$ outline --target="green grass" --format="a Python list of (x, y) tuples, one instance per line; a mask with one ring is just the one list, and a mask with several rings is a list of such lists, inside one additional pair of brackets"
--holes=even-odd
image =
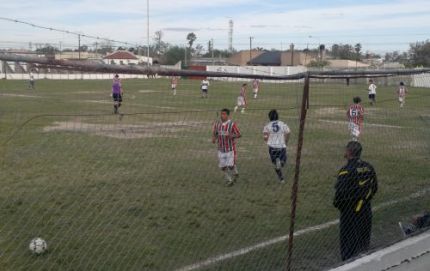
[[(243, 135), (238, 144), (240, 180), (233, 188), (224, 186), (222, 174), (217, 167), (216, 148), (210, 141), (211, 126), (221, 108), (234, 106), (240, 83), (228, 82), (212, 82), (208, 100), (199, 98), (199, 81), (180, 80), (177, 97), (170, 94), (168, 79), (151, 80), (124, 80), (125, 100), (121, 112), (125, 114), (122, 119), (112, 114), (109, 81), (67, 81), (39, 80), (35, 91), (26, 90), (26, 81), (0, 81), (0, 146), (1, 158), (0, 183), (2, 190), (0, 197), (0, 264), (2, 270), (173, 270), (221, 254), (287, 234), (289, 225), (290, 194), (297, 144), (299, 107), (303, 85), (298, 83), (274, 84), (263, 83), (258, 100), (249, 100), (249, 109), (246, 114), (232, 114)], [(344, 163), (343, 148), (349, 138), (345, 118), (346, 107), (353, 96), (361, 95), (366, 113), (362, 141), (364, 148), (363, 158), (374, 164), (379, 178), (380, 189), (374, 200), (374, 205), (401, 198), (429, 187), (430, 173), (429, 149), (430, 89), (411, 88), (404, 109), (399, 110), (393, 87), (379, 86), (376, 106), (372, 108), (367, 104), (365, 86), (311, 83), (310, 107), (306, 124), (299, 191), (296, 230), (337, 219), (338, 214), (331, 204), (336, 171)], [(294, 270), (318, 270), (339, 263), (337, 226), (295, 238)], [(288, 150), (287, 185), (278, 185), (260, 133), (267, 120), (267, 111), (278, 107), (281, 116), (293, 130)], [(429, 201), (427, 195), (375, 211), (372, 247), (383, 246), (401, 238), (396, 223), (428, 207)], [(210, 266), (207, 270), (282, 270), (285, 266), (286, 244), (278, 244)], [(50, 252), (37, 258), (27, 250), (29, 241), (37, 236), (47, 239)], [(64, 129), (49, 131), (43, 129), (60, 124)]]

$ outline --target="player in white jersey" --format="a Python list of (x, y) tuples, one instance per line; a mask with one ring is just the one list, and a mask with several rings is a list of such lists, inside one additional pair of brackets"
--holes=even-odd
[(272, 162), (275, 166), (275, 170), (277, 174), (278, 178), (281, 183), (285, 183), (284, 178), (282, 171), (282, 167), (284, 167), (287, 161), (287, 153), (286, 146), (287, 146), (290, 134), (290, 130), (287, 124), (279, 120), (278, 112), (275, 109), (270, 111), (268, 115), (270, 122), (264, 127), (263, 132), (264, 140), (267, 144), (269, 148), (269, 152), (270, 158)]
[(403, 82), (400, 82), (399, 86), (397, 90), (398, 100), (400, 104), (400, 108), (403, 108), (405, 101), (406, 93), (408, 92), (406, 87), (405, 86)]
[(373, 103), (376, 103), (376, 90), (377, 86), (374, 84), (373, 80), (369, 80), (368, 93), (368, 97), (370, 101), (370, 105), (373, 105)]
[(258, 79), (254, 79), (252, 83), (254, 98), (255, 100), (257, 97), (257, 96), (259, 89), (260, 83)]
[(202, 94), (202, 98), (208, 98), (208, 88), (210, 84), (208, 79), (206, 77), (205, 79), (201, 81), (201, 88)]

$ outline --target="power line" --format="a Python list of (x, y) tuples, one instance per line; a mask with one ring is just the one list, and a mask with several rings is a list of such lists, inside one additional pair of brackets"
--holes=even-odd
[(0, 20), (12, 22), (27, 25), (36, 28), (53, 31), (67, 34), (74, 35), (78, 37), (82, 37), (99, 40), (103, 40), (103, 41), (115, 43), (138, 47), (138, 44), (133, 44), (128, 42), (120, 41), (102, 37), (92, 35), (84, 34), (72, 31), (54, 28), (55, 27), (48, 27), (35, 24), (16, 19), (8, 18), (4, 17), (0, 17)]

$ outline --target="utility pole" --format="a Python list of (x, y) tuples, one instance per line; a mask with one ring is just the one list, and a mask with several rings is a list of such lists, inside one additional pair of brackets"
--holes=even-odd
[(211, 42), (211, 48), (210, 46), (211, 50), (212, 64), (214, 67), (214, 41), (212, 37)]
[(80, 61), (81, 57), (81, 36), (82, 35), (78, 34), (78, 58)]
[(252, 62), (252, 40), (255, 38), (251, 36), (250, 38), (249, 36), (250, 41), (250, 45), (249, 56), (249, 63), (251, 66)]
[(184, 56), (184, 66), (187, 66), (187, 46), (184, 47), (184, 53), (185, 51)]
[(147, 0), (147, 65), (149, 68), (149, 55), (150, 45), (149, 28), (149, 0)]

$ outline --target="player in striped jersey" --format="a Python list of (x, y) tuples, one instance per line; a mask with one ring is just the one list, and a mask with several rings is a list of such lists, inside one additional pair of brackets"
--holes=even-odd
[(202, 98), (208, 98), (208, 88), (210, 84), (208, 79), (206, 77), (205, 79), (201, 81), (201, 88), (202, 94)]
[(350, 131), (352, 138), (353, 141), (358, 141), (361, 131), (363, 124), (364, 114), (364, 110), (361, 104), (360, 105), (361, 99), (359, 96), (353, 98), (353, 103), (349, 108), (347, 112), (347, 116), (349, 121), (348, 127)]
[(219, 166), (224, 173), (226, 182), (226, 184), (230, 186), (234, 184), (238, 177), (238, 171), (236, 165), (236, 139), (240, 138), (241, 136), (240, 130), (238, 129), (237, 124), (230, 119), (230, 110), (225, 108), (221, 110), (221, 120), (214, 123), (212, 134), (212, 141), (215, 145), (216, 142), (218, 146), (218, 152)]
[(406, 87), (405, 86), (403, 82), (400, 82), (399, 87), (397, 90), (398, 98), (399, 104), (400, 102), (400, 108), (403, 108), (405, 101), (406, 93), (408, 92)]
[(241, 111), (241, 113), (243, 113), (245, 112), (246, 104), (246, 90), (247, 84), (245, 83), (243, 83), (240, 91), (240, 95), (237, 98), (237, 104), (234, 109), (234, 112), (236, 112), (238, 108), (242, 108)]
[(287, 151), (286, 146), (287, 146), (290, 134), (290, 130), (288, 126), (283, 122), (279, 120), (278, 114), (276, 110), (271, 110), (268, 115), (270, 122), (264, 127), (263, 132), (264, 140), (267, 144), (269, 148), (269, 154), (272, 162), (275, 166), (275, 172), (277, 173), (280, 183), (284, 183), (284, 177), (282, 172), (282, 168), (286, 164), (287, 160)]
[(174, 96), (175, 94), (176, 96), (176, 90), (178, 82), (178, 77), (174, 76), (171, 79), (171, 88)]
[(260, 83), (258, 79), (254, 79), (252, 83), (254, 98), (255, 100), (257, 97), (257, 96), (259, 89)]

